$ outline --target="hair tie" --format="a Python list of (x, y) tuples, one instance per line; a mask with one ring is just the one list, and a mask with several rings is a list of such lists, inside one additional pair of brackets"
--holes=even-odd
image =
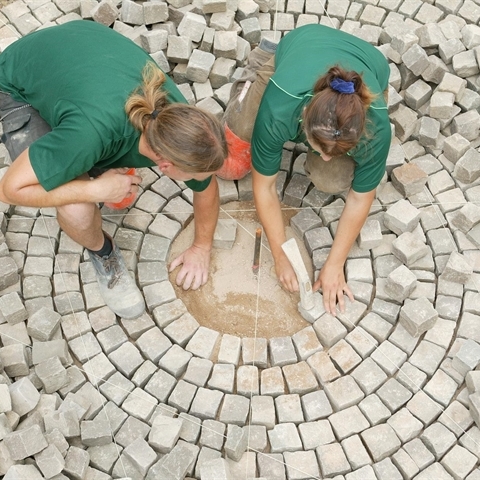
[(152, 118), (155, 119), (156, 119), (158, 115), (160, 112), (156, 109), (154, 109), (151, 114)]
[(348, 94), (352, 94), (355, 93), (355, 87), (354, 82), (350, 81), (346, 81), (340, 78), (334, 78), (330, 83), (330, 87), (334, 90), (340, 93)]
[(333, 132), (333, 134), (332, 134), (334, 138), (338, 138), (341, 134), (341, 131), (337, 129), (336, 128)]

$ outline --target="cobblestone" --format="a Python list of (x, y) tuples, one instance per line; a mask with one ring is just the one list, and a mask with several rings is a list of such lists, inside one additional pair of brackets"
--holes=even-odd
[[(288, 3), (276, 17), (280, 32), (308, 23), (332, 24), (378, 45), (391, 61), (389, 115), (396, 134), (387, 162), (387, 172), (367, 221), (346, 263), (346, 274), (356, 302), (335, 317), (326, 314), (296, 333), (274, 332), (274, 339), (228, 335), (199, 325), (167, 279), (167, 249), (192, 216), (193, 191), (161, 174), (157, 168), (142, 170), (142, 190), (130, 215), (114, 217), (104, 208), (106, 231), (114, 236), (145, 295), (149, 313), (134, 321), (117, 320), (98, 295), (93, 271), (82, 248), (61, 232), (53, 209), (2, 207), (0, 215), (0, 358), (2, 369), (1, 384), (12, 398), (0, 393), (1, 435), (17, 435), (44, 422), (49, 448), (25, 457), (25, 465), (14, 465), (5, 439), (0, 444), (0, 475), (10, 478), (52, 476), (92, 479), (129, 476), (133, 478), (203, 478), (202, 465), (218, 458), (213, 474), (279, 479), (334, 478), (350, 480), (477, 478), (480, 440), (476, 373), (480, 340), (478, 286), (480, 231), (478, 210), (478, 68), (474, 52), (480, 43), (478, 6), (468, 0), (426, 2), (403, 0), (327, 5), (331, 21), (323, 14), (323, 5), (307, 0), (304, 5)], [(143, 46), (174, 78), (190, 101), (214, 102), (219, 116), (227, 100), (230, 82), (239, 77), (251, 43), (258, 43), (260, 35), (273, 39), (270, 4), (241, 1), (238, 8), (217, 1), (195, 6), (188, 1), (140, 5), (124, 0), (123, 5), (47, 3), (15, 2), (1, 9), (7, 28), (0, 29), (0, 37), (26, 33), (41, 24), (62, 23), (78, 15), (95, 20), (113, 27)], [(324, 265), (346, 199), (311, 189), (303, 165), (306, 148), (290, 143), (284, 151), (280, 187), (285, 203), (301, 208), (290, 220), (295, 234), (304, 240), (316, 269)], [(158, 458), (149, 441), (150, 424), (181, 421), (180, 434)], [(225, 436), (251, 421), (250, 446), (264, 455), (236, 450), (235, 461), (222, 459)], [(251, 180), (243, 183), (220, 182), (222, 200), (251, 196)], [(418, 315), (421, 301), (436, 320), (426, 332), (404, 326)], [(86, 428), (108, 420), (118, 443), (88, 447), (87, 443), (106, 442), (106, 434), (88, 433)], [(193, 86), (188, 78), (199, 54), (210, 61), (194, 71), (206, 77)], [(399, 266), (412, 274), (405, 285), (391, 274)], [(205, 430), (222, 426), (218, 439), (209, 441)], [(203, 14), (212, 15), (208, 27)], [(229, 59), (214, 59), (220, 52)], [(71, 363), (82, 362), (82, 371)]]

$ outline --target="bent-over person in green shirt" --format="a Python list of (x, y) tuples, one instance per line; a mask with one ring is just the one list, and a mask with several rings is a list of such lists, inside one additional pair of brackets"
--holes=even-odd
[(182, 264), (176, 281), (186, 289), (197, 288), (207, 281), (213, 235), (218, 217), (219, 204), (217, 183), (212, 173), (221, 167), (228, 152), (223, 127), (213, 116), (188, 104), (175, 85), (154, 63), (149, 55), (132, 41), (111, 29), (92, 21), (74, 21), (32, 33), (10, 45), (0, 56), (0, 118), (3, 128), (2, 142), (6, 145), (13, 162), (0, 181), (0, 201), (8, 204), (37, 207), (56, 207), (58, 222), (65, 233), (89, 251), (89, 256), (95, 268), (100, 291), (106, 303), (117, 315), (127, 319), (139, 317), (146, 310), (143, 296), (128, 271), (118, 247), (102, 229), (102, 218), (97, 204), (104, 202), (117, 203), (137, 192), (142, 179), (139, 175), (126, 175), (127, 168), (157, 166), (162, 173), (175, 180), (184, 181), (194, 190), (195, 237), (192, 246), (171, 263), (170, 270)]
[(391, 139), (391, 133), (386, 100), (390, 69), (384, 55), (373, 46), (349, 34), (321, 25), (307, 25), (291, 31), (276, 45), (264, 40), (251, 52), (245, 75), (232, 86), (232, 94), (224, 116), (226, 134), (231, 152), (217, 176), (229, 179), (238, 179), (252, 171), (253, 190), (256, 209), (267, 236), (275, 263), (276, 273), (283, 287), (290, 291), (299, 290), (296, 275), (281, 247), (286, 238), (276, 186), (284, 143), (288, 141), (307, 143), (309, 147), (305, 167), (306, 174), (320, 191), (331, 193), (348, 192), (330, 253), (313, 286), (314, 290), (322, 289), (324, 305), (327, 312), (334, 314), (337, 302), (344, 311), (344, 293), (353, 301), (353, 295), (345, 280), (344, 267), (348, 254), (367, 217), (375, 195), (375, 190), (384, 175)]

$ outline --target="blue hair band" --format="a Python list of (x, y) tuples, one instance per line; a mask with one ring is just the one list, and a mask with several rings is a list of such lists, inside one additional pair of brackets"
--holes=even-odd
[(335, 78), (330, 82), (330, 87), (334, 90), (340, 93), (348, 94), (352, 94), (355, 93), (355, 87), (353, 82), (351, 81), (345, 81), (340, 78)]

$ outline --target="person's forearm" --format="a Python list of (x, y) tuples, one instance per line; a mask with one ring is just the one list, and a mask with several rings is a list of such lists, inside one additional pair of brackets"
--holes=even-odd
[(209, 185), (203, 192), (194, 192), (193, 205), (194, 209), (195, 229), (194, 240), (193, 244), (198, 247), (204, 249), (211, 250), (213, 242), (213, 238), (218, 219), (219, 209), (219, 200), (218, 183), (214, 175)]
[(357, 193), (352, 190), (350, 190), (347, 196), (345, 207), (340, 218), (334, 241), (329, 255), (326, 261), (332, 265), (343, 266), (347, 258), (352, 246), (359, 234), (366, 220), (375, 196), (375, 190), (365, 193)]
[(126, 169), (115, 169), (109, 170), (94, 180), (90, 180), (88, 174), (84, 174), (75, 179), (48, 191), (41, 186), (30, 162), (27, 149), (14, 161), (0, 180), (0, 201), (10, 204), (37, 207), (54, 207), (78, 203), (118, 202), (131, 193), (137, 192), (141, 177), (137, 175), (124, 175)]
[(5, 193), (4, 189), (0, 187), (0, 201), (8, 204), (42, 208), (45, 207), (55, 207), (70, 204), (87, 202), (92, 203), (96, 202), (89, 180), (75, 180), (50, 191), (46, 191), (40, 184), (26, 186), (14, 191), (8, 191)]

